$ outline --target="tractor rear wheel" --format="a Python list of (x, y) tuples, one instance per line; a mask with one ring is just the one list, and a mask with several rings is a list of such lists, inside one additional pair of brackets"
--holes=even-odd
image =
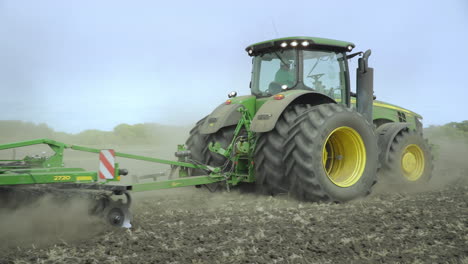
[(289, 181), (287, 177), (285, 177), (285, 167), (283, 163), (283, 152), (284, 154), (283, 144), (288, 136), (288, 132), (295, 119), (303, 112), (312, 107), (311, 105), (301, 104), (294, 105), (291, 105), (286, 108), (278, 120), (273, 130), (268, 132), (259, 134), (254, 155), (254, 159), (257, 190), (265, 194), (272, 195), (280, 193), (288, 193), (289, 187)]
[(342, 105), (334, 104), (322, 104), (314, 107), (298, 117), (289, 132), (289, 136), (285, 143), (285, 154), (286, 174), (290, 179), (291, 184), (290, 189), (291, 194), (301, 200), (312, 201), (326, 201), (339, 202), (346, 201), (369, 194), (372, 187), (376, 182), (376, 176), (378, 165), (378, 152), (377, 139), (373, 131), (373, 127), (361, 114)]
[[(196, 123), (195, 127), (190, 131), (190, 135), (186, 142), (186, 146), (191, 152), (191, 159), (196, 163), (208, 165), (218, 167), (225, 165), (227, 159), (223, 156), (219, 154), (211, 152), (208, 147), (210, 142), (219, 142), (224, 149), (229, 145), (232, 140), (234, 132), (236, 126), (230, 126), (222, 128), (215, 133), (211, 134), (201, 134), (199, 130), (201, 126), (204, 122), (206, 117)], [(190, 174), (191, 176), (204, 175), (208, 173), (202, 170), (197, 170), (193, 169)]]
[(388, 153), (386, 161), (382, 161), (383, 165), (381, 171), (386, 180), (390, 180), (393, 183), (408, 185), (409, 184), (415, 184), (426, 183), (431, 179), (433, 168), (433, 158), (430, 147), (427, 141), (423, 138), (421, 134), (414, 130), (402, 130), (396, 135), (391, 144)]

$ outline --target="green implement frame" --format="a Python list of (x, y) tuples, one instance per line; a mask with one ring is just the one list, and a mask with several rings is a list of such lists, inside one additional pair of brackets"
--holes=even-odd
[[(255, 146), (255, 135), (250, 129), (252, 117), (246, 108), (238, 108), (242, 116), (237, 124), (232, 141), (225, 150), (217, 143), (210, 143), (208, 147), (213, 152), (226, 157), (233, 164), (229, 169), (201, 164), (190, 159), (190, 151), (186, 149), (184, 145), (179, 145), (176, 153), (177, 161), (167, 160), (151, 157), (118, 152), (114, 152), (116, 157), (170, 165), (173, 171), (179, 169), (179, 177), (175, 179), (134, 184), (130, 186), (125, 186), (124, 190), (131, 190), (135, 192), (189, 186), (204, 185), (219, 182), (225, 182), (227, 190), (231, 186), (235, 186), (242, 182), (255, 182), (253, 156)], [(53, 150), (54, 154), (48, 157), (28, 156), (20, 160), (0, 160), (0, 187), (8, 185), (47, 184), (59, 184), (73, 186), (77, 188), (104, 189), (114, 190), (123, 188), (122, 185), (110, 185), (111, 183), (120, 181), (120, 175), (125, 175), (129, 172), (119, 169), (119, 163), (115, 162), (114, 166), (115, 170), (113, 179), (100, 180), (98, 171), (90, 171), (80, 168), (66, 168), (63, 159), (65, 149), (69, 149), (86, 152), (99, 154), (101, 149), (72, 145), (48, 139), (35, 139), (37, 140), (24, 141), (0, 145), (0, 150), (12, 149), (41, 144), (46, 144)], [(198, 176), (191, 176), (191, 170), (201, 170), (206, 171), (208, 175)]]
[[(46, 144), (53, 150), (54, 154), (48, 157), (28, 156), (21, 160), (0, 160), (0, 186), (9, 185), (40, 184), (58, 184), (71, 183), (92, 184), (89, 186), (98, 186), (120, 181), (120, 176), (126, 172), (119, 169), (119, 164), (115, 162), (115, 175), (119, 175), (112, 179), (100, 180), (97, 171), (90, 171), (80, 168), (65, 168), (63, 158), (65, 149), (69, 149), (99, 154), (101, 150), (99, 149), (67, 144), (48, 139), (35, 139), (37, 140), (24, 141), (0, 145), (0, 150), (12, 149), (17, 148), (41, 144)], [(115, 156), (130, 159), (159, 163), (183, 168), (179, 174), (184, 177), (174, 180), (162, 181), (155, 183), (145, 183), (128, 186), (126, 190), (142, 191), (212, 183), (224, 180), (222, 176), (217, 173), (219, 169), (206, 166), (179, 161), (164, 160), (151, 157), (115, 152)], [(208, 170), (213, 172), (209, 176), (187, 177), (187, 168)], [(179, 150), (183, 151), (183, 146), (179, 146)], [(105, 189), (100, 186), (95, 189)]]

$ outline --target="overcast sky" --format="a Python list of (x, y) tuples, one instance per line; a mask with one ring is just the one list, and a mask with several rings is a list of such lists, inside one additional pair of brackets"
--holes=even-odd
[(424, 125), (439, 124), (467, 119), (468, 81), (468, 4), (468, 0), (422, 1), (395, 0), (391, 1), (295, 1), (222, 1), (106, 1), (84, 0), (76, 1), (50, 0), (44, 1), (0, 0), (0, 120), (20, 120), (48, 124), (56, 130), (75, 133), (87, 129), (111, 130), (119, 123), (155, 122), (165, 124), (190, 124), (207, 114), (227, 98), (227, 93), (234, 90), (241, 94), (249, 94), (251, 60), (244, 51), (245, 47), (253, 43), (273, 38), (289, 36), (314, 36), (350, 41), (356, 44), (355, 52), (372, 48), (370, 63), (375, 70), (375, 93), (379, 99), (405, 107), (424, 116)]

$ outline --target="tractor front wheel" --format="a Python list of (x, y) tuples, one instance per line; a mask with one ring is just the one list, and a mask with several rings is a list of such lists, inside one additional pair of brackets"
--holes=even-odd
[(391, 144), (387, 156), (387, 160), (383, 162), (382, 173), (386, 179), (394, 183), (406, 185), (411, 184), (416, 184), (425, 183), (429, 181), (432, 175), (433, 167), (433, 157), (428, 142), (423, 138), (421, 134), (414, 130), (403, 130), (396, 135)]

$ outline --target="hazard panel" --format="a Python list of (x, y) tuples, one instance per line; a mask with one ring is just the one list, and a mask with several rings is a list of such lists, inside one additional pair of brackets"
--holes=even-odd
[(110, 149), (106, 150), (101, 150), (100, 155), (99, 174), (99, 178), (105, 180), (114, 179), (115, 175), (115, 153), (113, 149)]

